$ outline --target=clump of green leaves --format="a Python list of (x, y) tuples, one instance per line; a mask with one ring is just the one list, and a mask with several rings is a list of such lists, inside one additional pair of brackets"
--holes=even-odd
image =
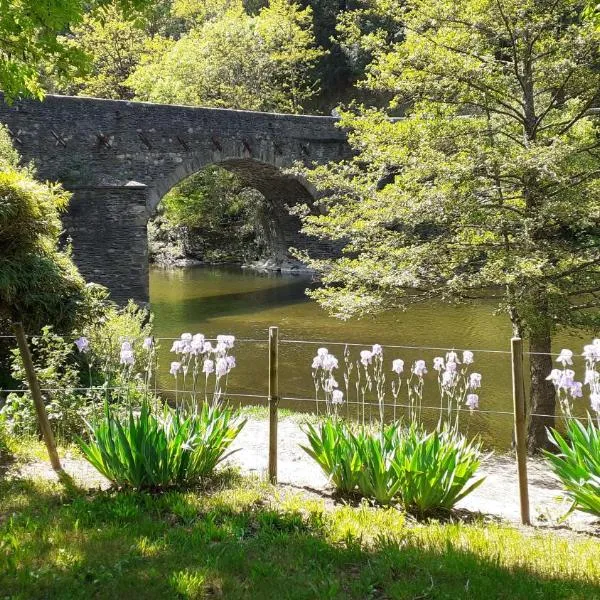
[(577, 419), (569, 419), (567, 423), (566, 437), (555, 430), (549, 431), (548, 436), (553, 445), (559, 450), (558, 454), (546, 451), (545, 456), (554, 474), (560, 479), (568, 497), (572, 500), (572, 510), (577, 509), (600, 517), (600, 427), (599, 429), (589, 417), (587, 424)]
[[(61, 441), (71, 441), (83, 431), (83, 418), (90, 418), (94, 402), (88, 393), (78, 390), (80, 384), (80, 375), (74, 351), (74, 345), (56, 332), (49, 326), (45, 326), (40, 335), (30, 338), (30, 344), (34, 360), (34, 366), (50, 422), (55, 435)], [(12, 434), (18, 436), (38, 434), (38, 420), (34, 405), (29, 391), (9, 393), (5, 404), (0, 412)], [(28, 387), (28, 381), (19, 350), (15, 348), (12, 352), (12, 377), (23, 386), (25, 391)]]
[[(0, 87), (6, 101), (12, 101), (22, 96), (43, 97), (46, 83), (43, 79), (40, 66), (49, 64), (60, 75), (67, 75), (74, 71), (81, 72), (85, 67), (85, 55), (83, 50), (72, 45), (62, 34), (82, 21), (85, 11), (91, 8), (105, 7), (110, 4), (110, 0), (96, 0), (90, 3), (84, 3), (79, 0), (20, 0), (0, 3), (0, 38), (2, 42), (2, 49), (0, 61)], [(115, 4), (121, 9), (124, 17), (130, 17), (134, 9), (138, 9), (148, 4), (147, 0), (118, 0)]]
[(398, 436), (392, 462), (400, 493), (400, 501), (406, 510), (420, 516), (425, 516), (438, 511), (449, 511), (458, 502), (483, 483), (483, 478), (472, 481), (482, 461), (481, 446), (479, 442), (470, 441), (453, 428), (449, 428), (427, 432), (415, 426), (411, 427)]
[(310, 446), (301, 446), (319, 465), (332, 482), (339, 493), (347, 495), (354, 493), (358, 485), (359, 471), (361, 467), (360, 458), (353, 440), (352, 433), (347, 425), (337, 418), (325, 418), (316, 426), (306, 423), (305, 430)]
[(124, 420), (116, 416), (107, 404), (104, 419), (90, 427), (91, 442), (80, 441), (80, 446), (85, 457), (97, 470), (115, 484), (139, 489), (148, 488), (152, 489), (197, 483), (200, 479), (211, 474), (217, 465), (229, 455), (226, 451), (245, 424), (245, 420), (238, 419), (232, 409), (218, 404), (213, 405), (203, 404), (202, 409), (186, 413), (179, 409), (163, 408), (162, 413), (151, 410), (148, 403), (144, 402), (138, 415), (131, 410)]
[(362, 497), (373, 499), (381, 504), (399, 503), (408, 511), (420, 517), (451, 510), (455, 504), (470, 493), (483, 482), (483, 478), (471, 482), (482, 460), (480, 442), (470, 442), (454, 428), (446, 428), (428, 433), (415, 423), (404, 429), (399, 422), (385, 425), (377, 432), (361, 426), (355, 431), (345, 422), (336, 418), (327, 418), (317, 426), (307, 425), (305, 430), (309, 443), (304, 449), (320, 466), (331, 479), (338, 492), (345, 494), (358, 494)]

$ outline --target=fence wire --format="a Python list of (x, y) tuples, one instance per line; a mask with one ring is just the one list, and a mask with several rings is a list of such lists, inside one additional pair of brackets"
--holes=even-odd
[[(477, 353), (498, 354), (511, 355), (511, 350), (473, 348), (443, 347), (411, 345), (382, 344), (382, 348), (448, 352), (453, 351), (458, 352), (471, 351)], [(365, 343), (323, 340), (279, 339), (279, 344), (316, 345), (346, 346), (351, 347), (362, 347), (367, 348), (373, 345), (373, 343)], [(270, 340), (259, 338), (236, 338), (236, 343), (256, 343), (267, 344)], [(530, 356), (534, 355), (555, 357), (560, 355), (560, 353), (554, 352), (534, 352), (524, 351), (523, 354)], [(163, 341), (176, 341), (182, 339), (179, 337), (164, 337), (152, 337), (156, 342)], [(0, 339), (16, 339), (15, 335), (0, 335)], [(217, 337), (206, 337), (205, 341), (217, 341)], [(39, 335), (26, 334), (27, 338), (39, 337)], [(74, 341), (77, 337), (65, 339)]]
[[(155, 388), (115, 386), (109, 387), (96, 386), (90, 387), (66, 387), (57, 388), (40, 388), (41, 393), (74, 392), (95, 392), (118, 391), (124, 392), (133, 391), (156, 394), (156, 393), (178, 394), (183, 397), (192, 396), (205, 396), (212, 397), (217, 390), (198, 391), (194, 392), (187, 389), (169, 388)], [(448, 406), (432, 405), (423, 405), (399, 403), (345, 400), (340, 406), (340, 413), (346, 405), (363, 407), (371, 409), (380, 407), (394, 409), (415, 409), (415, 408), (432, 411), (446, 411)], [(321, 407), (327, 404), (327, 400), (314, 398), (291, 396), (280, 396), (280, 401), (312, 404)], [(248, 398), (268, 401), (271, 397), (267, 394), (260, 394), (241, 392), (220, 392), (225, 398)], [(471, 409), (459, 409), (465, 413), (490, 415), (509, 416), (514, 417), (514, 410), (505, 411), (481, 409), (477, 408)], [(577, 419), (577, 416), (563, 416), (540, 413), (527, 413), (527, 417)], [(6, 389), (0, 388), (0, 393), (30, 393), (30, 389)]]
[[(117, 391), (126, 392), (127, 390), (157, 394), (161, 393), (170, 394), (191, 395), (195, 393), (187, 389), (146, 386), (66, 386), (40, 388), (41, 393), (76, 392), (112, 392)], [(412, 350), (458, 352), (469, 350), (475, 353), (482, 353), (511, 355), (510, 350), (488, 349), (479, 349), (431, 346), (382, 344), (382, 348)], [(320, 345), (369, 348), (373, 344), (324, 340), (280, 339), (278, 344), (316, 346)], [(375, 408), (406, 409), (415, 408), (415, 404), (394, 403), (386, 402), (380, 403), (369, 400), (361, 401), (344, 400), (343, 405), (362, 406), (371, 409)], [(280, 396), (281, 401), (300, 403), (310, 403), (317, 407), (325, 405), (326, 400), (297, 396)], [(269, 400), (269, 395), (240, 391), (224, 393), (225, 397)], [(508, 416), (514, 416), (514, 410), (504, 410), (470, 409), (460, 409), (473, 414)], [(270, 340), (261, 338), (236, 338), (235, 343), (247, 343), (268, 344)], [(0, 388), (0, 393), (4, 394), (15, 393), (29, 393), (28, 388)], [(420, 405), (420, 409), (430, 411), (446, 410), (446, 407), (438, 405)], [(538, 413), (527, 413), (528, 417), (554, 418), (558, 415)], [(180, 340), (181, 337), (162, 337), (153, 337), (154, 342)], [(558, 356), (558, 353), (539, 353), (523, 352), (524, 355), (539, 355)], [(215, 390), (203, 390), (195, 395), (214, 395)], [(16, 339), (16, 335), (2, 334), (0, 339)], [(206, 337), (205, 341), (217, 341), (216, 337)], [(28, 338), (40, 336), (27, 334)], [(572, 416), (566, 419), (577, 418)]]

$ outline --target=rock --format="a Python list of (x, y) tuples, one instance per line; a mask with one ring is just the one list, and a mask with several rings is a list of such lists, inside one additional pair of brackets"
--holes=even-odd
[(273, 271), (291, 274), (302, 274), (313, 273), (314, 271), (299, 261), (291, 258), (269, 257), (243, 265), (244, 267), (261, 271)]

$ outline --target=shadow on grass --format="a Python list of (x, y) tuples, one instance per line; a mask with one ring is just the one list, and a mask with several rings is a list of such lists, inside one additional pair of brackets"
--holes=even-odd
[[(465, 525), (421, 525), (414, 529), (403, 524), (401, 515), (393, 511), (356, 510), (345, 518), (362, 528), (360, 535), (327, 513), (314, 508), (287, 510), (266, 500), (264, 491), (230, 471), (205, 484), (201, 490), (155, 494), (109, 491), (87, 496), (75, 489), (42, 488), (32, 481), (3, 482), (0, 489), (10, 500), (10, 517), (0, 523), (0, 587), (3, 596), (14, 598), (195, 598), (318, 599), (327, 598), (386, 599), (449, 598), (500, 599), (567, 599), (599, 597), (600, 589), (580, 573), (575, 577), (532, 556), (534, 540), (513, 530), (473, 528)], [(567, 563), (568, 541), (556, 541), (561, 547), (544, 548), (546, 538), (539, 539), (539, 550)], [(376, 520), (382, 515), (396, 519), (398, 526), (391, 529)]]

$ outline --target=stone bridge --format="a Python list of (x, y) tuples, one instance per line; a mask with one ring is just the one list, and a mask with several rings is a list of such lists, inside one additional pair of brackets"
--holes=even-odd
[(64, 219), (65, 233), (72, 241), (75, 260), (86, 279), (108, 286), (115, 300), (122, 302), (130, 298), (143, 302), (149, 300), (147, 223), (164, 195), (176, 184), (209, 164), (216, 164), (236, 173), (246, 184), (259, 190), (271, 205), (274, 253), (283, 258), (291, 246), (308, 249), (314, 254), (331, 251), (300, 234), (298, 220), (289, 214), (287, 207), (300, 203), (311, 203), (315, 195), (307, 183), (282, 171), (299, 161), (304, 164), (323, 163), (347, 157), (350, 152), (344, 132), (335, 126), (335, 119), (330, 117), (288, 115), (59, 96), (47, 96), (43, 102), (21, 101), (10, 107), (0, 99), (0, 122), (8, 127), (15, 146), (26, 161), (33, 161), (40, 179), (60, 182), (74, 194), (68, 212)]

